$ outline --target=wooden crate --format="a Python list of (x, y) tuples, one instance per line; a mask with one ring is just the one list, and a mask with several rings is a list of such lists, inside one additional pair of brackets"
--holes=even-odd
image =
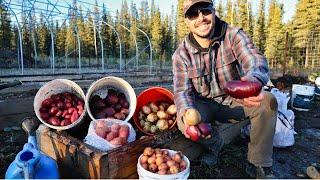
[(37, 131), (37, 137), (39, 149), (44, 153), (57, 160), (62, 178), (138, 178), (136, 166), (139, 155), (143, 152), (144, 148), (148, 146), (166, 148), (181, 151), (191, 160), (197, 157), (203, 150), (200, 146), (185, 138), (182, 135), (176, 128), (164, 133), (154, 136), (143, 136), (137, 140), (121, 147), (106, 152), (102, 152), (82, 142), (82, 140), (75, 138), (65, 131), (60, 131), (53, 130), (41, 125)]

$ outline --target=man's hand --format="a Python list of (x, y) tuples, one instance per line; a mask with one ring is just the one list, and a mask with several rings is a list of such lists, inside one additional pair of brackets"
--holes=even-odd
[[(261, 103), (264, 98), (264, 94), (263, 91), (261, 91), (258, 96), (250, 97), (242, 99), (235, 99), (235, 101), (247, 107), (255, 107), (260, 106)], [(253, 81), (253, 79), (250, 79), (245, 77), (241, 77), (241, 81)], [(255, 81), (257, 81), (256, 79)]]

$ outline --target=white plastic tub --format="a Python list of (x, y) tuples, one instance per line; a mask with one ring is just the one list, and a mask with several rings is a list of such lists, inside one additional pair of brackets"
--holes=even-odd
[(85, 100), (85, 95), (83, 91), (79, 85), (72, 81), (67, 79), (57, 79), (50, 81), (43, 85), (38, 91), (34, 99), (34, 110), (37, 117), (42, 123), (49, 127), (53, 129), (62, 130), (70, 129), (80, 125), (83, 120), (87, 110), (85, 106), (83, 112), (80, 116), (77, 121), (69, 125), (65, 126), (54, 126), (48, 123), (42, 119), (40, 115), (40, 111), (41, 105), (43, 101), (51, 96), (51, 95), (60, 93), (65, 92), (69, 92), (74, 94), (81, 98), (83, 100)]
[[(139, 177), (139, 179), (147, 180), (154, 179), (158, 180), (163, 179), (171, 179), (184, 180), (188, 179), (190, 172), (190, 163), (187, 157), (185, 156), (183, 156), (183, 160), (186, 161), (187, 165), (186, 169), (176, 174), (174, 174), (162, 175), (150, 172), (143, 168), (140, 164), (140, 160), (143, 154), (141, 154), (138, 160), (137, 166), (137, 170)], [(177, 153), (176, 151), (167, 149), (169, 152), (170, 156), (171, 156)]]
[(128, 122), (134, 114), (137, 102), (136, 94), (135, 94), (134, 90), (128, 82), (121, 78), (116, 77), (112, 76), (108, 76), (110, 77), (105, 77), (98, 80), (92, 83), (88, 90), (86, 95), (85, 102), (86, 108), (89, 115), (92, 120), (97, 120), (93, 115), (90, 109), (90, 105), (89, 102), (91, 97), (97, 94), (101, 97), (102, 95), (103, 97), (107, 96), (107, 92), (108, 88), (111, 88), (116, 89), (124, 93), (128, 102), (129, 102), (129, 113), (127, 117), (126, 117), (124, 121)]

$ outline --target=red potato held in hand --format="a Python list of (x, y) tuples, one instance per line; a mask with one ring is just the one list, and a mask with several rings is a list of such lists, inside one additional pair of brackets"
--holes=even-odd
[(241, 99), (259, 95), (260, 92), (262, 88), (262, 85), (258, 82), (244, 81), (236, 80), (232, 80), (234, 81), (230, 81), (225, 84), (224, 89), (225, 93), (236, 99)]
[(197, 126), (201, 133), (201, 136), (206, 139), (212, 138), (211, 137), (212, 129), (211, 124), (207, 123), (201, 123), (197, 125)]
[(186, 132), (190, 137), (191, 140), (196, 142), (200, 139), (201, 135), (200, 131), (199, 130), (196, 126), (189, 126), (186, 131)]

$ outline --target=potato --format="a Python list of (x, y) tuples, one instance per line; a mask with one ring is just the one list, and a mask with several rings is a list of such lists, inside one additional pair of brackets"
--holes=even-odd
[(149, 163), (147, 164), (152, 164), (156, 163), (156, 158), (152, 157), (149, 157), (147, 161)]
[(175, 161), (171, 160), (169, 160), (165, 163), (169, 166), (167, 167), (171, 167), (175, 165)]
[(160, 170), (164, 170), (167, 171), (168, 169), (168, 167), (166, 163), (161, 163), (163, 164), (158, 165), (158, 169)]
[(113, 131), (109, 132), (106, 136), (105, 139), (110, 142), (112, 140), (118, 136), (118, 132), (111, 132)]
[(106, 100), (107, 104), (114, 105), (118, 103), (119, 101), (119, 99), (116, 94), (108, 94), (108, 97), (107, 95)]
[(49, 111), (49, 114), (54, 115), (60, 110), (56, 107), (51, 107)]
[(145, 105), (145, 106), (142, 107), (142, 112), (147, 115), (151, 113), (151, 108), (150, 107)]
[(51, 117), (48, 119), (48, 123), (55, 126), (60, 126), (60, 122), (59, 118), (54, 116), (55, 117)]
[(140, 120), (140, 126), (143, 127), (144, 127), (145, 123), (145, 121), (144, 120)]
[(152, 133), (156, 133), (158, 131), (158, 127), (156, 125), (152, 125), (150, 128), (150, 132)]
[(160, 111), (157, 112), (157, 115), (159, 119), (167, 119), (168, 118), (168, 114), (165, 112), (160, 110)]
[(61, 121), (60, 126), (66, 126), (71, 124), (70, 120), (66, 119), (65, 119)]
[(156, 113), (152, 113), (147, 116), (147, 121), (152, 122), (154, 122), (158, 120), (158, 115), (157, 117)]
[(78, 120), (79, 116), (77, 112), (78, 111), (73, 111), (73, 112), (70, 119), (71, 123), (73, 123)]
[(125, 108), (122, 108), (120, 112), (121, 113), (125, 115), (126, 116), (129, 114), (129, 110)]
[(146, 118), (145, 114), (141, 111), (139, 111), (139, 114), (138, 119), (140, 120), (144, 120)]
[(145, 163), (141, 164), (141, 166), (146, 170), (148, 170), (148, 165)]
[(160, 102), (160, 105), (164, 107), (164, 109), (166, 109), (171, 105), (169, 103), (165, 102)]
[(157, 172), (158, 168), (156, 164), (150, 164), (149, 167), (149, 171), (153, 172), (153, 173)]
[(175, 115), (177, 112), (176, 106), (173, 104), (169, 106), (167, 110), (167, 113), (171, 115)]
[(151, 109), (151, 111), (156, 113), (159, 109), (159, 107), (153, 102), (152, 101), (149, 105), (149, 106)]
[(124, 143), (123, 138), (121, 137), (117, 137), (115, 138), (110, 141), (109, 142), (114, 145), (123, 145)]
[(179, 164), (181, 171), (182, 171), (186, 169), (187, 165), (186, 161), (182, 160), (181, 159), (180, 166)]
[(115, 114), (114, 113), (114, 118), (120, 120), (124, 120), (126, 117), (123, 113), (119, 112)]
[(171, 166), (169, 170), (171, 174), (177, 174), (179, 172), (179, 168), (175, 165)]
[(163, 119), (160, 119), (159, 122), (158, 120), (156, 125), (159, 129), (161, 131), (167, 130), (169, 127), (168, 121)]
[(145, 127), (144, 125), (143, 129), (145, 132), (150, 132), (151, 128), (151, 126), (147, 124), (145, 124)]
[(119, 131), (119, 137), (122, 137), (127, 139), (129, 135), (129, 127), (126, 125), (121, 125)]
[(95, 129), (95, 132), (99, 137), (104, 138), (105, 138), (106, 134), (106, 131), (101, 127), (99, 127)]
[(163, 157), (157, 157), (155, 161), (156, 165), (158, 166), (163, 163)]
[(146, 147), (144, 150), (143, 154), (146, 156), (151, 156), (154, 152), (154, 150), (150, 147)]
[(177, 153), (173, 155), (172, 159), (177, 163), (180, 163), (182, 160), (182, 153), (181, 152), (177, 152)]
[(50, 116), (49, 113), (45, 112), (40, 112), (40, 116), (44, 121), (45, 119), (45, 121), (49, 119)]
[(44, 107), (50, 107), (53, 102), (53, 99), (49, 98), (48, 98), (43, 101), (41, 106)]
[(163, 105), (159, 105), (159, 111), (165, 111), (165, 109)]
[(187, 110), (184, 115), (184, 122), (191, 126), (193, 126), (199, 124), (201, 121), (201, 116), (199, 112), (197, 111), (199, 110), (193, 109), (187, 109)]
[(148, 156), (144, 155), (140, 158), (140, 163), (143, 164), (147, 163), (148, 159)]
[(114, 132), (118, 132), (120, 128), (120, 125), (117, 123), (115, 123), (111, 125), (111, 131)]

